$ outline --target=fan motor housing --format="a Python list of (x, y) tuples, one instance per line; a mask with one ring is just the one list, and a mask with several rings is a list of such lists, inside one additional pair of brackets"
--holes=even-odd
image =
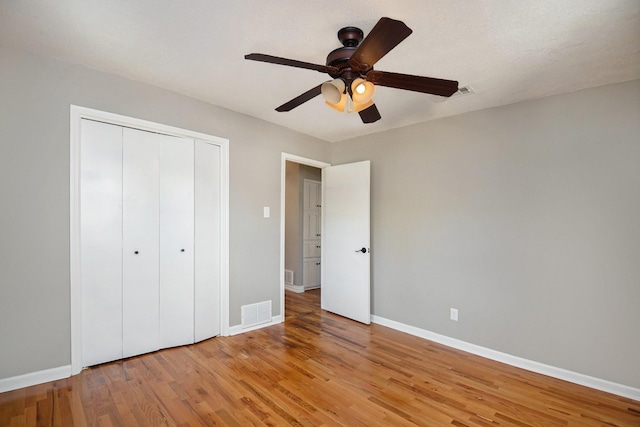
[(353, 71), (349, 65), (348, 61), (357, 49), (360, 43), (364, 39), (364, 34), (362, 30), (356, 27), (343, 27), (337, 34), (339, 40), (344, 46), (331, 51), (327, 57), (326, 65), (338, 68), (338, 72), (329, 75), (334, 78), (340, 77), (348, 84), (353, 80), (360, 77), (360, 73)]

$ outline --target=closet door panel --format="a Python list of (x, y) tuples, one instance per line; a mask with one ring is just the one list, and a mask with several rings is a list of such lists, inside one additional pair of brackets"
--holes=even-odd
[(321, 223), (320, 212), (316, 211), (312, 211), (308, 212), (303, 212), (303, 239), (307, 240), (312, 239), (320, 239), (321, 229)]
[(220, 228), (221, 214), (221, 150), (219, 146), (196, 140), (195, 145), (195, 270), (195, 342), (201, 341), (220, 334), (220, 297), (221, 275), (221, 232)]
[(304, 179), (303, 204), (304, 202), (303, 209), (308, 210), (319, 211), (321, 207), (321, 184), (318, 182), (308, 180)]
[(159, 274), (159, 152), (158, 135), (153, 133), (124, 128), (123, 133), (123, 321), (123, 357), (128, 357), (157, 350), (159, 346), (159, 296), (158, 292)]
[(82, 360), (85, 367), (122, 358), (122, 157), (122, 127), (88, 120), (81, 120), (81, 167), (80, 212), (82, 299)]
[(193, 343), (194, 339), (194, 142), (191, 140), (161, 135), (160, 152), (160, 316), (160, 347), (164, 348)]

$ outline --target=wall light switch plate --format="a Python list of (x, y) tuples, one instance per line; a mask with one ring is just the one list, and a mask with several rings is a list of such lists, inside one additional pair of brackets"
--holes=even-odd
[(450, 308), (450, 319), (454, 321), (458, 321), (458, 309), (454, 308)]
[(269, 218), (270, 216), (270, 207), (264, 207), (263, 210), (263, 214), (264, 218)]

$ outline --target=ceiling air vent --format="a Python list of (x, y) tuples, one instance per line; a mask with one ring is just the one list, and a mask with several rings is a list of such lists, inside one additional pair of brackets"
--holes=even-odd
[(434, 95), (427, 95), (433, 103), (434, 102), (442, 102), (452, 98), (457, 98), (457, 97), (469, 95), (475, 93), (473, 89), (469, 86), (468, 85), (466, 86), (460, 86), (456, 92), (450, 97), (445, 97)]
[(453, 96), (460, 95), (465, 95), (473, 93), (473, 91), (470, 86), (461, 86), (463, 87), (459, 87), (458, 91), (456, 93), (455, 92)]

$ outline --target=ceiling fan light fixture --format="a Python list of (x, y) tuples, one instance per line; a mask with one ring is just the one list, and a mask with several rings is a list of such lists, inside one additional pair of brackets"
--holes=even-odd
[(344, 112), (351, 113), (353, 112), (358, 113), (363, 110), (370, 107), (374, 104), (373, 100), (369, 100), (368, 102), (364, 103), (357, 103), (353, 101), (351, 97), (347, 94), (343, 93), (339, 102), (337, 103), (330, 103), (329, 101), (325, 101), (326, 104), (333, 109), (339, 112)]
[(374, 103), (372, 99), (365, 103), (356, 103), (354, 100), (353, 105), (353, 112), (359, 113), (361, 111), (371, 107)]
[(336, 79), (326, 82), (321, 85), (321, 92), (327, 103), (332, 104), (339, 104), (345, 91), (345, 84), (343, 80), (337, 77)]
[(340, 112), (344, 112), (345, 111), (345, 107), (347, 95), (343, 94), (342, 92), (340, 100), (336, 103), (332, 103), (328, 101), (324, 102), (330, 107)]
[(352, 82), (351, 86), (352, 98), (355, 104), (367, 104), (372, 100), (375, 93), (375, 85), (372, 83), (361, 78), (357, 78)]

